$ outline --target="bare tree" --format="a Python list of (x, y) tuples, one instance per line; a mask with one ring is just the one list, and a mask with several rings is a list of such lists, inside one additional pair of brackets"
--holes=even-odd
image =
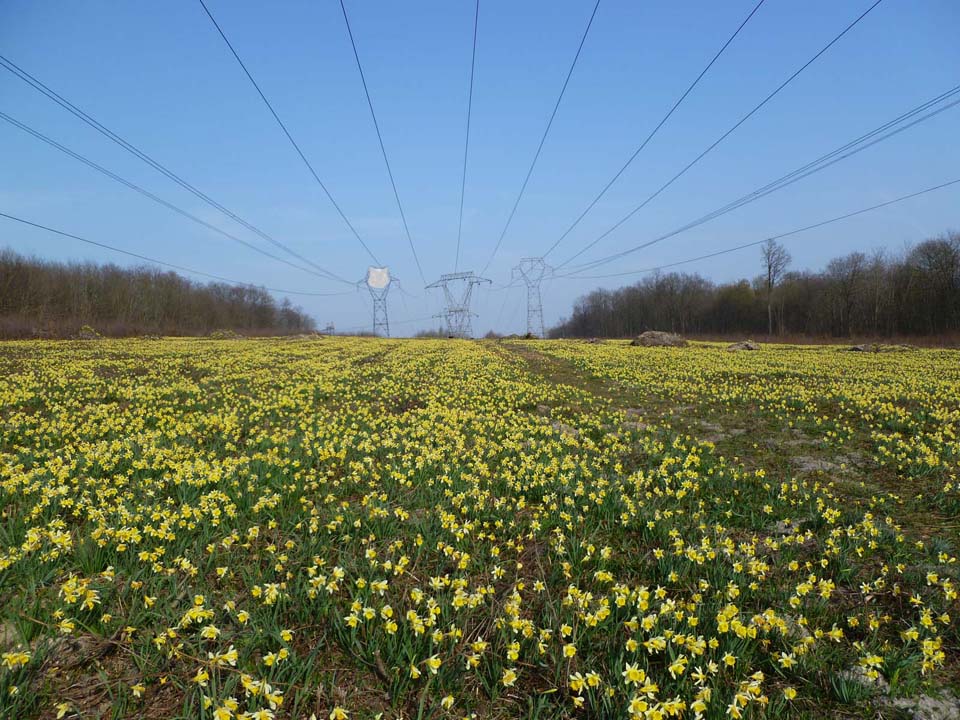
[(870, 259), (869, 272), (872, 289), (872, 329), (875, 336), (880, 335), (880, 325), (881, 309), (885, 300), (884, 293), (887, 282), (888, 264), (885, 249), (879, 248), (874, 251)]
[[(772, 239), (769, 239), (761, 245), (761, 252), (765, 273), (765, 284), (768, 320), (768, 334), (773, 335), (773, 292), (790, 263), (791, 257), (789, 253), (783, 246)], [(780, 331), (784, 330), (781, 323)]]
[[(553, 337), (629, 336), (651, 328), (698, 334), (758, 333), (789, 330), (813, 336), (843, 336), (950, 335), (960, 333), (960, 234), (954, 231), (930, 238), (894, 254), (878, 250), (869, 255), (859, 251), (831, 260), (823, 270), (797, 272), (786, 269), (790, 256), (774, 243), (765, 244), (763, 258), (768, 271), (753, 278), (717, 285), (700, 276), (674, 273), (650, 275), (633, 285), (615, 290), (599, 290), (577, 299), (570, 317), (551, 331)], [(11, 290), (21, 297), (29, 286), (11, 285)], [(5, 285), (0, 262), (0, 289)]]
[(868, 268), (868, 257), (862, 252), (854, 252), (845, 256), (831, 260), (827, 266), (825, 274), (829, 280), (833, 298), (835, 315), (837, 322), (835, 333), (842, 336), (852, 335), (854, 326), (854, 312), (858, 305), (862, 305), (863, 287)]
[(123, 269), (114, 265), (67, 264), (22, 257), (10, 251), (0, 249), (0, 337), (71, 336), (87, 323), (107, 335), (154, 334), (203, 334), (216, 329), (229, 329), (260, 333), (302, 332), (313, 329), (313, 319), (287, 301), (278, 304), (264, 288), (235, 287), (221, 283), (201, 284), (173, 273), (144, 267)]

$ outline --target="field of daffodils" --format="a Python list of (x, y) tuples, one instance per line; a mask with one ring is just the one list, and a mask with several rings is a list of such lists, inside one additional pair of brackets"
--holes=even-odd
[(945, 350), (851, 353), (835, 347), (764, 347), (758, 352), (726, 352), (725, 346), (698, 342), (686, 348), (636, 348), (620, 342), (404, 340), (303, 338), (251, 340), (118, 340), (0, 343), (0, 718), (173, 718), (215, 720), (413, 718), (862, 718), (959, 717), (958, 546), (960, 531), (960, 352)]

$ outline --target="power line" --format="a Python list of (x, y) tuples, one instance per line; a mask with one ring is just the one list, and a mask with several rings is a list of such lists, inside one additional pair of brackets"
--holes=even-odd
[(294, 268), (325, 279), (329, 277), (307, 267), (296, 264), (260, 248), (202, 219), (107, 169), (84, 156), (64, 146), (58, 142), (8, 115), (0, 110), (0, 118), (45, 143), (119, 183), (135, 191), (153, 201), (194, 222), (265, 256)]
[(381, 264), (377, 258), (359, 234), (355, 227), (347, 217), (311, 164), (275, 110), (246, 66), (203, 0), (199, 1), (206, 14), (223, 40), (277, 123), (305, 165), (312, 176), (336, 210), (338, 214), (367, 253), (376, 264)]
[[(733, 201), (669, 232), (624, 250), (571, 268), (571, 274), (593, 269), (629, 255), (724, 215), (812, 175), (886, 140), (959, 104), (960, 98), (918, 117), (915, 116), (943, 101), (960, 95), (960, 84), (950, 90), (918, 106), (849, 142)], [(895, 127), (905, 120), (912, 120), (908, 123)]]
[(760, 0), (699, 74), (676, 101), (666, 114), (647, 136), (622, 166), (573, 222), (558, 238), (542, 256), (546, 257), (571, 233), (617, 181), (688, 96), (760, 8), (766, 0)]
[(875, 0), (869, 7), (813, 56), (802, 65), (759, 103), (677, 173), (626, 215), (568, 259), (556, 266), (562, 268), (593, 247), (621, 226), (680, 178), (735, 131), (745, 122), (762, 108), (805, 70), (842, 38), (874, 9), (883, 0)]
[(498, 327), (510, 296), (510, 290), (517, 286), (512, 283), (490, 291), (503, 290), (509, 291), (504, 295), (504, 299), (495, 321), (494, 325)]
[(340, 0), (340, 4), (351, 44), (368, 105), (374, 125), (385, 164), (409, 245), (422, 281), (426, 285), (425, 278), (412, 238), (394, 178), (370, 95), (352, 31), (344, 2)]
[(955, 100), (885, 134), (880, 134), (899, 122), (913, 117), (943, 100), (960, 94), (960, 85), (949, 91), (911, 110), (895, 119), (795, 170), (762, 187), (705, 217), (707, 219), (712, 219), (785, 187), (807, 177), (917, 125), (959, 104), (960, 100)]
[(651, 272), (715, 257), (762, 244), (770, 240), (778, 240), (860, 215), (939, 190), (953, 185), (960, 184), (960, 177), (953, 180), (864, 208), (759, 240), (735, 246), (703, 255), (653, 267), (615, 273), (596, 275), (575, 275), (571, 274), (557, 276), (563, 278), (586, 279), (599, 279), (625, 276)]
[(514, 327), (513, 323), (516, 318), (518, 318), (521, 303), (513, 303), (512, 308), (506, 323), (508, 329)]
[[(413, 323), (422, 322), (434, 319), (434, 316), (427, 316), (423, 317), (413, 318), (407, 320), (393, 321), (392, 325), (405, 325)], [(345, 334), (362, 331), (368, 328), (370, 325), (361, 325), (359, 326), (353, 326), (341, 329), (336, 331), (335, 334)]]
[(422, 299), (422, 296), (411, 293), (404, 288), (400, 281), (394, 278), (394, 282), (396, 285), (397, 289), (402, 296), (405, 296), (411, 299)]
[(454, 271), (458, 272), (462, 230), (462, 224), (467, 166), (472, 108), (472, 99), (474, 83), (474, 77), (477, 37), (479, 13), (479, 0), (476, 0), (474, 28), (473, 35), (473, 46), (471, 58), (471, 63), (466, 128), (461, 188), (458, 223), (457, 242)]
[(266, 241), (283, 250), (293, 257), (340, 282), (348, 284), (353, 284), (316, 264), (250, 223), (197, 188), (156, 160), (95, 119), (84, 111), (4, 56), (0, 55), (1, 66), (92, 128), (144, 162), (183, 188)]
[(163, 261), (97, 241), (92, 240), (2, 212), (0, 212), (0, 216), (26, 225), (95, 246), (106, 249), (158, 265), (235, 285), (267, 290), (273, 292), (296, 295), (326, 297), (352, 294), (348, 291), (329, 293), (304, 292), (260, 286), (249, 283), (234, 280), (214, 274), (208, 273), (183, 266)]
[(522, 185), (502, 231), (494, 248), (481, 273), (484, 274), (496, 255), (502, 243), (515, 214), (530, 179), (554, 120), (578, 60), (600, 4), (600, 0), (597, 0), (581, 38), (580, 42), (561, 89)]

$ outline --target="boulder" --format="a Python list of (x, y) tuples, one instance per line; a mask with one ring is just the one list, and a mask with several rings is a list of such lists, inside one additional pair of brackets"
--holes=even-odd
[(646, 331), (629, 343), (632, 346), (655, 347), (684, 347), (688, 345), (688, 342), (680, 336), (675, 334), (661, 331)]
[(759, 344), (750, 340), (744, 340), (746, 341), (737, 342), (732, 344), (727, 347), (727, 351), (757, 351), (761, 349)]

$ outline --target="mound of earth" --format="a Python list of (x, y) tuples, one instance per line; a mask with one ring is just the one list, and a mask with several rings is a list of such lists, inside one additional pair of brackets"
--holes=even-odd
[(102, 335), (90, 326), (85, 324), (78, 332), (76, 338), (82, 340), (94, 340), (101, 339)]
[(876, 353), (889, 352), (900, 352), (909, 351), (915, 349), (913, 346), (907, 344), (891, 345), (885, 345), (877, 343), (864, 343), (845, 348), (846, 351), (855, 352), (872, 352)]
[(746, 341), (737, 342), (732, 344), (727, 347), (727, 351), (757, 351), (761, 349), (759, 344), (750, 340), (744, 340)]
[(689, 344), (685, 339), (676, 334), (660, 331), (646, 331), (630, 342), (630, 346), (657, 347), (684, 347)]

